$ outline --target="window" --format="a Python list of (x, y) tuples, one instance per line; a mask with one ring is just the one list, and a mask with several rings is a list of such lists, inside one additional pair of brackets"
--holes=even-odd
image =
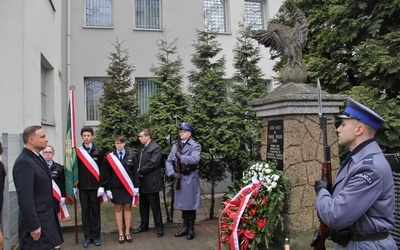
[(209, 32), (222, 33), (223, 33), (227, 32), (226, 17), (226, 0), (204, 0), (204, 10), (205, 26), (205, 30)]
[(45, 55), (41, 55), (41, 70), (40, 74), (41, 76), (40, 80), (41, 86), (40, 85), (41, 97), (41, 122), (44, 124), (54, 124), (55, 120), (54, 113), (54, 69), (52, 66), (44, 56)]
[(85, 96), (86, 114), (86, 121), (89, 122), (98, 122), (100, 119), (100, 112), (98, 108), (99, 101), (103, 93), (103, 82), (97, 79), (91, 79), (87, 78), (89, 79), (85, 79), (85, 90), (86, 98)]
[(88, 27), (113, 27), (113, 1), (111, 0), (86, 0), (85, 13), (85, 26)]
[(144, 114), (144, 113), (148, 112), (149, 107), (148, 102), (148, 98), (153, 94), (157, 93), (156, 83), (153, 82), (147, 79), (138, 79), (137, 81), (136, 79), (137, 89), (138, 99), (138, 103), (140, 110), (140, 114)]
[(263, 4), (263, 0), (245, 0), (245, 8), (244, 12), (245, 20), (245, 25), (253, 30), (262, 29), (264, 28)]
[(161, 29), (160, 26), (160, 0), (135, 0), (135, 28), (140, 29)]

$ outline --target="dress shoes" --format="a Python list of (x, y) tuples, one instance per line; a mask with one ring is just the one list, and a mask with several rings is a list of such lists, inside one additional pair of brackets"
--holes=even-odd
[(83, 244), (84, 249), (85, 248), (89, 247), (89, 244), (91, 244), (92, 240), (88, 239), (89, 240), (85, 240)]
[(187, 240), (191, 240), (195, 238), (195, 236), (194, 232), (189, 232), (187, 236)]
[(150, 229), (146, 228), (142, 228), (140, 227), (136, 229), (135, 229), (132, 230), (133, 235), (134, 234), (143, 233), (141, 232), (146, 232)]
[(94, 241), (93, 239), (93, 243), (96, 245), (94, 246), (100, 246), (101, 244), (101, 240), (100, 239), (96, 239)]
[(132, 241), (132, 238), (130, 234), (126, 234), (125, 236), (125, 240), (129, 243), (133, 242)]
[(157, 236), (160, 238), (164, 236), (164, 230), (162, 229), (158, 229)]
[(184, 236), (188, 234), (188, 229), (189, 228), (185, 227), (183, 228), (173, 236), (177, 237), (181, 237)]

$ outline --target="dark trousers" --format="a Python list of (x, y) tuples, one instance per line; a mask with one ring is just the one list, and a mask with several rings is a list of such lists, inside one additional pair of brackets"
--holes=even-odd
[(100, 239), (101, 222), (100, 211), (100, 200), (97, 196), (97, 190), (79, 190), (80, 201), (81, 205), (82, 221), (82, 226), (84, 234), (85, 240), (93, 240)]
[(196, 219), (196, 210), (181, 210), (182, 212), (182, 218), (185, 219), (195, 221)]
[(150, 206), (152, 211), (155, 227), (158, 229), (162, 229), (164, 228), (162, 220), (161, 210), (160, 203), (159, 193), (155, 193), (140, 193), (139, 203), (141, 222), (140, 227), (143, 228), (148, 228), (149, 226), (149, 218)]

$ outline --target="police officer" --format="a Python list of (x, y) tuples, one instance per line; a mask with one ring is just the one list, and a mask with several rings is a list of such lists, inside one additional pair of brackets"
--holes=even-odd
[[(182, 211), (183, 227), (180, 231), (175, 234), (175, 237), (181, 237), (187, 235), (187, 239), (190, 240), (194, 239), (195, 235), (194, 231), (194, 227), (196, 216), (196, 210), (202, 207), (200, 189), (200, 179), (197, 171), (198, 163), (200, 159), (201, 149), (201, 145), (196, 141), (191, 138), (192, 134), (194, 133), (194, 129), (192, 125), (186, 122), (181, 124), (180, 131), (180, 141), (176, 144), (174, 144), (166, 162), (166, 175), (175, 177), (180, 183), (180, 190), (176, 190), (175, 193), (174, 207)], [(180, 161), (181, 169), (181, 173), (179, 174), (177, 169), (178, 161)]]
[(345, 113), (337, 117), (342, 118), (342, 123), (337, 129), (339, 145), (347, 147), (350, 152), (337, 173), (331, 192), (327, 191), (327, 184), (325, 180), (316, 180), (315, 185), (317, 196), (315, 204), (319, 217), (331, 230), (331, 238), (336, 244), (334, 249), (397, 249), (395, 242), (389, 232), (394, 226), (395, 197), (392, 171), (380, 147), (374, 139), (376, 132), (385, 121), (380, 116), (370, 109), (350, 98), (347, 98)]

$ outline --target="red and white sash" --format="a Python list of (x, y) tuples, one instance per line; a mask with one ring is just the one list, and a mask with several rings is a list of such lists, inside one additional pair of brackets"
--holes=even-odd
[(132, 204), (133, 206), (137, 206), (138, 196), (138, 194), (135, 194), (134, 190), (134, 186), (132, 181), (121, 162), (113, 153), (109, 153), (106, 157), (112, 168), (119, 179), (129, 194), (133, 197)]
[[(84, 149), (83, 146), (79, 147), (77, 151), (77, 155), (84, 165), (89, 171), (96, 179), (99, 183), (100, 181), (100, 173), (99, 168), (97, 164), (85, 149)], [(108, 201), (106, 194), (104, 194), (100, 197), (100, 203)]]
[[(53, 197), (60, 203), (62, 196), (61, 192), (57, 184), (53, 179), (52, 181), (52, 189)], [(61, 220), (67, 219), (69, 217), (69, 213), (65, 204), (65, 203), (61, 205), (60, 206), (60, 211), (58, 215)]]

